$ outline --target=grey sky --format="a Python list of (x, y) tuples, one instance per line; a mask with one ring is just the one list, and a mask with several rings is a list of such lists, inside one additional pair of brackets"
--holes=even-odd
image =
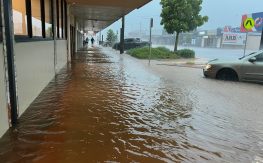
[[(205, 29), (215, 29), (218, 27), (223, 27), (226, 25), (230, 25), (234, 27), (239, 27), (241, 22), (241, 16), (244, 14), (248, 14), (258, 12), (263, 12), (263, 0), (203, 0), (203, 2), (201, 14), (209, 16), (209, 21), (200, 28)], [(161, 33), (162, 27), (160, 24), (161, 19), (160, 17), (161, 9), (160, 0), (152, 0), (152, 2), (141, 8), (132, 12), (126, 16), (126, 32), (128, 33), (135, 30), (140, 30), (148, 32), (149, 24), (149, 20), (152, 16), (154, 19), (154, 27), (153, 31), (157, 34)], [(121, 26), (120, 21), (118, 21), (105, 30), (103, 32), (104, 36), (106, 31), (110, 28), (117, 32)]]

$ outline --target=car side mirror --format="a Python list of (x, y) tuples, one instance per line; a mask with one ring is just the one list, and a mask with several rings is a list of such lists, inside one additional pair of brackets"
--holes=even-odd
[(253, 57), (248, 60), (248, 61), (252, 63), (256, 62), (257, 58), (256, 60), (256, 57)]

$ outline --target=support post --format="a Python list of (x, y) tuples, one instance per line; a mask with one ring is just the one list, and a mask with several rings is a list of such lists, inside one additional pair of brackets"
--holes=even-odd
[(57, 72), (57, 40), (59, 37), (59, 33), (58, 24), (59, 26), (57, 19), (58, 14), (57, 9), (58, 9), (57, 7), (58, 2), (56, 1), (51, 1), (53, 6), (57, 6), (55, 8), (55, 11), (52, 11), (52, 12), (53, 28), (52, 26), (53, 30), (53, 34), (54, 46), (54, 73), (56, 76)]
[(66, 32), (67, 46), (67, 50), (68, 52), (67, 57), (67, 61), (70, 62), (71, 60), (71, 52), (72, 50), (71, 47), (72, 49), (71, 45), (71, 41), (73, 41), (71, 37), (70, 30), (71, 32), (70, 27), (71, 20), (70, 17), (71, 19), (70, 15), (70, 11), (69, 13), (70, 9), (70, 5), (66, 5), (66, 6), (65, 8), (67, 17), (65, 18), (66, 20), (65, 19), (66, 25)]
[(78, 40), (79, 42), (78, 37), (78, 30), (77, 32), (78, 24), (75, 16), (75, 24), (74, 22), (75, 28), (75, 39), (74, 37), (75, 41), (75, 50), (74, 48), (75, 53), (77, 53), (78, 45)]
[(11, 112), (11, 121), (13, 127), (17, 122), (18, 114), (17, 89), (16, 91), (16, 75), (14, 59), (14, 39), (13, 24), (11, 19), (9, 18), (12, 18), (12, 1), (8, 0), (4, 0), (3, 2), (4, 16), (4, 23), (5, 31), (4, 42), (6, 51), (7, 61), (8, 73), (9, 89), (9, 93)]
[(248, 38), (248, 32), (246, 32), (246, 39), (245, 44), (243, 57), (244, 56), (246, 55), (246, 51)]
[(120, 54), (123, 54), (124, 52), (124, 40), (125, 26), (125, 16), (123, 16), (122, 19), (122, 25), (121, 32), (120, 47)]
[(150, 34), (149, 47), (149, 65), (151, 61), (152, 49), (152, 32), (153, 22), (153, 18), (151, 18), (150, 21)]
[(261, 37), (260, 48), (259, 50), (262, 50), (263, 48), (263, 30), (262, 28), (262, 33)]

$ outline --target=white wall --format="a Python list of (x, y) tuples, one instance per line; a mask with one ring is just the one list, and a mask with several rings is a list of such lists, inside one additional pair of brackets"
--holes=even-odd
[(67, 40), (57, 40), (57, 44), (56, 42), (57, 48), (57, 63), (56, 67), (58, 73), (59, 71), (59, 70), (65, 66), (67, 62)]
[(261, 36), (256, 36), (250, 35), (248, 36), (247, 45), (247, 49), (252, 50), (257, 50), (255, 51), (259, 50), (260, 44)]
[(9, 127), (8, 117), (7, 102), (6, 89), (5, 76), (4, 59), (3, 50), (3, 46), (4, 45), (0, 44), (0, 137), (2, 136)]
[(17, 76), (18, 97), (19, 111), (19, 117), (24, 112), (33, 101), (48, 84), (53, 78), (55, 74), (54, 67), (54, 41), (36, 41), (38, 42), (33, 42), (15, 43), (14, 50), (15, 48), (15, 61)]
[[(55, 68), (54, 64), (55, 62), (54, 41), (38, 41), (34, 42), (23, 42), (15, 43), (14, 47), (15, 57), (15, 61), (17, 80), (17, 87), (18, 103), (19, 109), (18, 111), (20, 117), (24, 112), (34, 100), (40, 93), (49, 83), (55, 75)], [(7, 104), (4, 64), (3, 46), (0, 43), (0, 138), (9, 127)], [(57, 40), (56, 70), (57, 72), (67, 64), (67, 40)]]

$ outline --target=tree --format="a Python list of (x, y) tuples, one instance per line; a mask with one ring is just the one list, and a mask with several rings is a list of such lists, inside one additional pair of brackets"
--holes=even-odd
[(183, 32), (187, 32), (195, 30), (197, 27), (202, 26), (205, 22), (209, 21), (207, 16), (202, 16), (200, 15), (202, 0), (161, 0), (160, 4), (162, 5), (162, 11), (161, 15), (162, 19), (161, 21), (161, 25), (164, 25), (164, 29), (170, 34), (176, 34), (175, 44), (174, 48), (174, 52), (178, 51), (177, 50), (179, 38), (179, 34)]
[(107, 43), (108, 41), (111, 46), (117, 41), (117, 33), (116, 35), (112, 29), (109, 29), (107, 33), (107, 39), (106, 37)]

